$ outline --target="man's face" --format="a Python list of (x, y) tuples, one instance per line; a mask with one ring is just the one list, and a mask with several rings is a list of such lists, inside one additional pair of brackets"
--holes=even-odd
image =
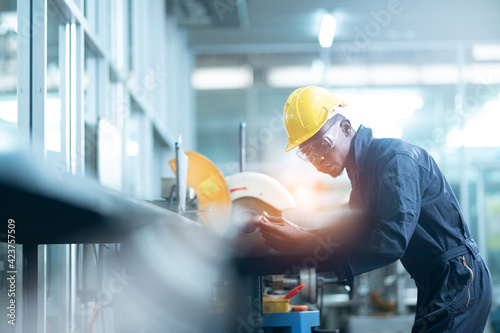
[(324, 156), (322, 160), (312, 163), (319, 172), (327, 174), (335, 178), (341, 175), (345, 167), (345, 162), (341, 153), (338, 146), (334, 146), (329, 153)]
[[(327, 174), (333, 177), (337, 177), (341, 175), (346, 166), (347, 157), (350, 144), (349, 136), (350, 132), (350, 125), (346, 122), (342, 122), (340, 126), (333, 130), (334, 136), (334, 144), (332, 144), (326, 149), (310, 149), (308, 152), (308, 159), (319, 172)], [(321, 142), (320, 140), (316, 140), (315, 146), (317, 147)]]

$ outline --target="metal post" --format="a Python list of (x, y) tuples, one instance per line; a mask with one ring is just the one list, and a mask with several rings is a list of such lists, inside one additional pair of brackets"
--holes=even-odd
[(23, 299), (23, 310), (22, 312), (23, 328), (26, 332), (39, 333), (45, 332), (45, 322), (46, 318), (45, 305), (45, 284), (46, 278), (45, 263), (46, 255), (45, 247), (37, 244), (23, 244), (23, 277), (22, 281)]
[(31, 66), (32, 70), (31, 75), (31, 117), (31, 153), (39, 158), (45, 158), (45, 136), (44, 132), (45, 126), (46, 77), (46, 64), (47, 54), (46, 50), (47, 40), (47, 2), (44, 0), (32, 0), (32, 9), (31, 26), (32, 30), (31, 41)]
[(255, 314), (254, 319), (254, 326), (253, 328), (255, 333), (263, 333), (262, 326), (262, 322), (263, 310), (262, 306), (263, 302), (262, 295), (262, 285), (261, 276), (250, 276), (251, 294), (251, 308), (252, 314)]
[(241, 172), (245, 171), (246, 167), (246, 123), (242, 122), (239, 126), (239, 154), (240, 152), (239, 160), (240, 172)]
[(17, 41), (18, 49), (17, 53), (18, 69), (18, 94), (17, 98), (18, 104), (18, 137), (19, 147), (26, 151), (31, 150), (31, 127), (32, 123), (31, 106), (31, 79), (32, 71), (30, 65), (21, 65), (23, 64), (32, 64), (31, 51), (32, 43), (31, 28), (31, 1), (18, 1), (18, 34)]
[(176, 160), (175, 158), (176, 168), (176, 175), (175, 173), (176, 181), (176, 189), (177, 201), (177, 213), (181, 214), (184, 213), (182, 208), (181, 201), (181, 197), (182, 193), (181, 188), (180, 164), (181, 164), (179, 160), (180, 150), (180, 143), (181, 139), (179, 137), (179, 141), (175, 143), (175, 152)]

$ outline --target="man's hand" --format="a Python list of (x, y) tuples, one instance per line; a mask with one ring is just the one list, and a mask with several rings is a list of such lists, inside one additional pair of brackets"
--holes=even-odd
[(256, 224), (260, 229), (260, 231), (266, 243), (272, 248), (279, 251), (285, 251), (298, 250), (313, 241), (315, 236), (314, 230), (304, 228), (294, 224), (283, 217), (278, 217), (270, 216), (264, 211), (262, 218)]

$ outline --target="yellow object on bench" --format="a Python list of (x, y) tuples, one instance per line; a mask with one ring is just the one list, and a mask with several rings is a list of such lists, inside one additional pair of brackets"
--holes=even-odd
[(281, 298), (277, 299), (265, 299), (267, 298), (263, 299), (263, 313), (272, 313), (289, 312), (289, 306), (290, 300)]

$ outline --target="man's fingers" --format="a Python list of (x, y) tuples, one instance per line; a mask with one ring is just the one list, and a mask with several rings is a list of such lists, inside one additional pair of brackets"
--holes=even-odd
[(264, 210), (263, 215), (263, 217), (272, 222), (283, 222), (284, 219), (281, 217), (271, 216), (266, 212)]
[(275, 222), (282, 220), (282, 218), (280, 217), (273, 216), (269, 215), (265, 210), (263, 213), (263, 216), (270, 220), (270, 221)]
[(262, 220), (262, 222), (258, 222), (260, 223), (256, 225), (261, 229), (270, 232), (276, 231), (277, 230), (277, 226), (274, 224), (268, 222), (270, 221)]

